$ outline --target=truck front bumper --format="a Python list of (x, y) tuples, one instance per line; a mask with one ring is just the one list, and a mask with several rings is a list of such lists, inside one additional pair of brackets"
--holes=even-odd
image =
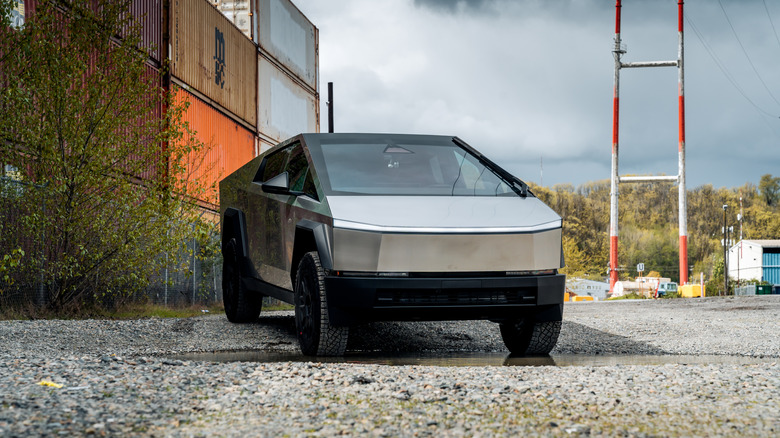
[(473, 320), (486, 319), (499, 321), (533, 316), (538, 321), (561, 320), (565, 286), (565, 274), (532, 276), (458, 277), (391, 278), (371, 276), (353, 276), (347, 277), (330, 275), (325, 278), (330, 322), (335, 325), (351, 325), (364, 322), (388, 320)]

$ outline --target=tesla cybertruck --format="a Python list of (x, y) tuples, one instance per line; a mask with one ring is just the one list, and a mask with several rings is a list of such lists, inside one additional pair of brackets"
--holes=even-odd
[(566, 276), (557, 271), (564, 266), (561, 243), (562, 223), (561, 217), (532, 194), (527, 185), (457, 137), (389, 134), (299, 134), (257, 157), (220, 182), (223, 267), (223, 299), (228, 320), (239, 323), (257, 319), (265, 295), (294, 305), (296, 332), (304, 355), (337, 356), (345, 352), (349, 331), (373, 321), (450, 320), (490, 320), (497, 323), (507, 348), (516, 355), (547, 355), (557, 343), (562, 317)]

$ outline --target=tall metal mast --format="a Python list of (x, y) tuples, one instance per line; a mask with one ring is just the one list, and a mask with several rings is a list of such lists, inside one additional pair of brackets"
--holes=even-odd
[(687, 235), (687, 192), (685, 174), (685, 114), (684, 91), (684, 45), (683, 22), (683, 0), (678, 0), (678, 35), (679, 43), (677, 67), (678, 67), (678, 85), (679, 93), (678, 116), (679, 121), (678, 160), (679, 182), (678, 180), (679, 251), (680, 284), (686, 284), (688, 280)]
[[(613, 105), (613, 125), (611, 179), (610, 212), (610, 263), (609, 267), (610, 287), (610, 292), (613, 292), (615, 283), (618, 279), (618, 212), (619, 184), (629, 182), (658, 182), (662, 181), (677, 182), (679, 195), (679, 264), (680, 284), (688, 283), (687, 239), (687, 206), (685, 176), (685, 132), (684, 111), (683, 24), (683, 0), (678, 0), (678, 34), (679, 44), (677, 61), (658, 61), (623, 63), (621, 57), (626, 52), (625, 48), (621, 43), (621, 0), (616, 0), (615, 41), (613, 52), (615, 63)], [(676, 176), (619, 176), (619, 90), (620, 70), (624, 68), (669, 67), (678, 67), (678, 79), (679, 103), (678, 112), (679, 122), (678, 131), (679, 135), (678, 146), (678, 172)]]
[(626, 52), (621, 44), (620, 30), (621, 24), (621, 0), (616, 0), (615, 41), (615, 46), (613, 52), (615, 63), (613, 99), (613, 131), (611, 165), (610, 222), (610, 292), (614, 292), (614, 286), (618, 278), (618, 184), (619, 180), (618, 167), (619, 133), (619, 85), (621, 62), (621, 56)]

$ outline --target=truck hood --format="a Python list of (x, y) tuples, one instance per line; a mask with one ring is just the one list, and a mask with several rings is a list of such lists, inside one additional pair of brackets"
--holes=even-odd
[(515, 197), (425, 196), (328, 196), (327, 201), (334, 220), (334, 227), (367, 231), (422, 233), (508, 233), (534, 232), (561, 228), (561, 217), (537, 198), (530, 196), (526, 198)]

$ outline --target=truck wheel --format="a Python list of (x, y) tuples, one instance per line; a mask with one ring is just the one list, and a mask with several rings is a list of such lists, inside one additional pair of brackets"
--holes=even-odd
[(511, 353), (519, 355), (548, 355), (556, 345), (559, 335), (561, 327), (561, 321), (534, 322), (532, 318), (516, 321), (511, 321), (500, 323), (500, 329), (503, 341)]
[(324, 281), (325, 276), (317, 252), (309, 252), (303, 256), (298, 266), (295, 283), (295, 316), (297, 337), (303, 354), (310, 356), (341, 356), (345, 353), (348, 336), (348, 327), (335, 327), (330, 325), (327, 299)]
[(223, 277), (222, 281), (223, 295), (223, 301), (226, 315), (229, 321), (236, 323), (244, 323), (254, 321), (258, 316), (261, 310), (262, 304), (262, 295), (248, 291), (242, 283), (238, 263), (238, 259), (236, 247), (236, 241), (233, 237), (227, 244), (223, 262)]

